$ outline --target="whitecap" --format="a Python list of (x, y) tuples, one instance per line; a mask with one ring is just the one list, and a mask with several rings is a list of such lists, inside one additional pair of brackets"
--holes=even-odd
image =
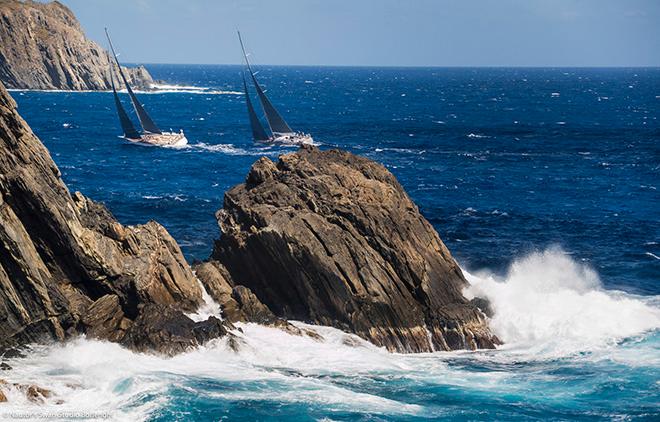
[(219, 152), (231, 155), (256, 155), (242, 148), (237, 147), (232, 144), (209, 144), (201, 142), (200, 143), (194, 144), (187, 146), (191, 149), (203, 150), (204, 151)]
[(201, 87), (190, 85), (165, 84), (164, 84), (150, 83), (150, 88), (157, 90), (180, 90), (201, 91), (208, 90), (208, 87)]
[(644, 297), (613, 290), (605, 290), (596, 272), (588, 266), (573, 259), (560, 248), (555, 247), (541, 252), (535, 252), (513, 262), (503, 278), (488, 272), (472, 274), (465, 272), (471, 285), (465, 292), (468, 297), (485, 297), (490, 300), (494, 311), (490, 326), (505, 343), (505, 349), (533, 355), (555, 357), (612, 346), (621, 340), (660, 328), (660, 310), (654, 302), (658, 297)]

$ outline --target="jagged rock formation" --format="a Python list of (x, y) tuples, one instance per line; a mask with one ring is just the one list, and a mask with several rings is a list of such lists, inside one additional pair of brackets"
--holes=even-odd
[[(237, 320), (266, 319), (269, 311), (279, 317), (332, 326), (354, 333), (392, 351), (407, 352), (425, 352), (433, 350), (492, 348), (500, 341), (489, 331), (485, 315), (461, 294), (467, 283), (462, 272), (437, 234), (389, 171), (370, 160), (337, 150), (321, 151), (314, 147), (303, 147), (297, 152), (281, 156), (277, 164), (263, 157), (253, 165), (244, 183), (225, 193), (224, 208), (216, 213), (222, 234), (216, 244), (210, 261), (197, 267), (197, 274), (214, 298), (222, 304), (227, 315)], [(262, 301), (267, 312), (254, 302)]]
[(277, 328), (285, 331), (293, 335), (310, 337), (316, 340), (323, 340), (321, 335), (312, 329), (300, 328), (292, 324), (285, 319), (277, 316), (248, 288), (242, 285), (235, 285), (225, 267), (217, 261), (211, 260), (206, 262), (193, 264), (193, 268), (197, 276), (204, 285), (206, 289), (213, 298), (222, 308), (223, 317), (230, 323), (243, 322), (250, 322)]
[(29, 342), (48, 340), (61, 340), (80, 333), (99, 338), (120, 342), (139, 351), (152, 350), (173, 354), (225, 334), (226, 330), (216, 318), (196, 323), (182, 313), (196, 310), (203, 300), (201, 288), (176, 243), (162, 226), (154, 222), (134, 227), (125, 227), (118, 223), (104, 206), (76, 193), (72, 197), (60, 177), (60, 173), (45, 148), (15, 110), (16, 104), (0, 83), (0, 349)]
[(234, 286), (230, 276), (224, 266), (216, 261), (208, 261), (210, 262), (198, 263), (193, 267), (197, 276), (203, 283), (206, 289), (216, 302), (220, 304), (222, 308), (223, 316), (232, 322), (252, 322), (267, 325), (273, 325), (277, 324), (279, 319), (273, 314), (271, 310), (260, 301), (249, 288), (240, 285)]
[[(94, 42), (86, 38), (78, 21), (69, 9), (57, 1), (46, 4), (32, 1), (0, 0), (0, 80), (9, 88), (23, 89), (102, 90), (110, 89), (109, 65), (105, 51)], [(124, 68), (130, 83), (137, 88), (148, 89), (153, 80), (144, 66), (134, 68)]]

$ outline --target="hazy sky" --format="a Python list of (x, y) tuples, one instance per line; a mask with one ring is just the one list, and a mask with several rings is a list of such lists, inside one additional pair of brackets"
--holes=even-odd
[(88, 36), (105, 45), (103, 27), (108, 26), (124, 62), (151, 63), (240, 63), (241, 57), (235, 30), (240, 29), (255, 62), (263, 64), (432, 66), (660, 66), (660, 0), (293, 0), (62, 0), (79, 18)]

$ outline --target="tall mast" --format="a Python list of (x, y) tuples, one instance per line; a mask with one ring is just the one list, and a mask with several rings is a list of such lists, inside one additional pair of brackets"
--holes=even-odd
[(124, 137), (130, 139), (139, 139), (140, 135), (134, 126), (128, 115), (122, 105), (116, 90), (114, 82), (113, 69), (113, 64), (110, 58), (108, 52), (108, 60), (110, 67), (110, 79), (113, 92), (115, 103), (121, 126), (124, 133)]
[(142, 127), (145, 132), (155, 134), (161, 134), (162, 132), (157, 126), (140, 103), (130, 86), (122, 70), (106, 27), (105, 29), (106, 35), (116, 63), (119, 69), (119, 72), (126, 87), (130, 98), (139, 120)]
[(245, 50), (240, 31), (237, 31), (242, 50), (248, 70), (249, 71), (261, 104), (264, 110), (269, 127), (274, 134), (294, 133), (294, 132), (286, 122), (270, 101), (256, 79), (256, 78), (252, 70)]

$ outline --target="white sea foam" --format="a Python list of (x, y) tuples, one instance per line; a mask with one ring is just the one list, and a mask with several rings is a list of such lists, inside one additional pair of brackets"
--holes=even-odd
[(208, 90), (208, 87), (201, 87), (189, 85), (164, 84), (153, 83), (149, 87), (156, 90), (182, 90), (201, 91)]
[[(323, 337), (322, 341), (255, 324), (238, 324), (239, 351), (232, 350), (225, 339), (218, 339), (196, 350), (170, 358), (134, 353), (114, 344), (80, 338), (61, 345), (37, 346), (23, 359), (9, 359), (8, 363), (15, 368), (2, 375), (10, 382), (36, 383), (52, 390), (56, 394), (43, 405), (30, 404), (19, 391), (9, 391), (9, 400), (0, 411), (53, 412), (77, 411), (108, 412), (114, 420), (136, 421), (149, 419), (160, 408), (177, 405), (172, 400), (171, 389), (189, 390), (199, 397), (221, 401), (297, 403), (331, 410), (362, 412), (375, 415), (429, 416), (430, 408), (378, 395), (378, 390), (356, 387), (362, 379), (380, 382), (409, 382), (502, 394), (526, 394), (536, 388), (533, 374), (520, 375), (508, 370), (472, 371), (464, 367), (475, 361), (485, 361), (486, 365), (508, 364), (567, 356), (584, 351), (607, 350), (606, 359), (650, 365), (659, 363), (658, 353), (650, 348), (612, 348), (613, 343), (660, 327), (660, 316), (657, 298), (645, 298), (603, 289), (594, 271), (570, 258), (559, 249), (551, 249), (516, 260), (503, 279), (486, 274), (468, 275), (472, 285), (468, 293), (489, 297), (496, 313), (491, 322), (495, 331), (507, 344), (496, 351), (474, 352), (442, 352), (412, 355), (392, 354), (357, 337), (332, 328), (294, 323), (303, 328), (314, 329)], [(219, 307), (206, 295), (205, 304), (193, 317), (199, 319), (218, 314)], [(231, 388), (208, 388), (208, 381), (231, 384)], [(579, 359), (600, 359), (580, 354)]]
[[(135, 93), (144, 94), (167, 94), (184, 93), (189, 94), (212, 95), (243, 95), (243, 93), (238, 91), (225, 90), (207, 89), (200, 90), (200, 89), (178, 89), (158, 89), (143, 91), (145, 90), (134, 90)], [(125, 89), (118, 92), (126, 92)]]
[[(209, 379), (235, 383), (258, 382), (261, 388), (223, 391), (201, 391), (195, 393), (219, 399), (249, 401), (277, 400), (284, 402), (314, 403), (339, 410), (355, 410), (378, 414), (415, 414), (421, 411), (421, 407), (362, 392), (358, 392), (323, 378), (323, 374), (351, 376), (381, 371), (416, 371), (415, 367), (398, 356), (390, 354), (355, 337), (327, 327), (319, 327), (318, 331), (326, 338), (322, 343), (307, 337), (292, 336), (278, 329), (251, 324), (237, 324), (243, 332), (234, 332), (242, 340), (239, 352), (234, 352), (222, 338), (192, 352), (169, 358), (133, 353), (115, 344), (81, 338), (62, 345), (42, 346), (35, 347), (24, 360), (10, 362), (15, 368), (3, 377), (9, 382), (36, 383), (52, 390), (55, 396), (39, 406), (31, 403), (18, 391), (9, 391), (9, 403), (0, 410), (7, 412), (63, 412), (68, 411), (109, 413), (113, 420), (146, 420), (154, 410), (167, 404), (167, 391), (171, 388), (189, 388), (184, 385), (186, 380)], [(348, 337), (356, 347), (343, 344)]]
[(229, 155), (245, 155), (252, 156), (275, 155), (281, 154), (289, 151), (294, 148), (298, 148), (298, 145), (278, 144), (259, 146), (248, 148), (244, 148), (238, 147), (233, 144), (210, 144), (203, 142), (176, 147), (175, 149), (198, 151), (205, 151), (223, 153)]
[(650, 252), (649, 252), (644, 253), (648, 256), (649, 256), (657, 260), (660, 260), (660, 257)]
[(201, 142), (200, 143), (189, 145), (189, 148), (194, 149), (215, 152), (219, 152), (230, 155), (263, 155), (266, 150), (259, 148), (253, 151), (234, 146), (233, 144), (209, 144)]
[(650, 330), (660, 329), (660, 313), (656, 297), (643, 297), (604, 289), (597, 274), (589, 267), (572, 259), (559, 248), (551, 248), (542, 252), (536, 252), (514, 262), (504, 278), (486, 273), (466, 274), (471, 284), (465, 295), (487, 297), (491, 302), (495, 313), (490, 325), (496, 333), (506, 344), (505, 349), (555, 356), (593, 350), (610, 346), (623, 339), (641, 334)]
[[(192, 94), (215, 95), (244, 95), (244, 93), (239, 91), (214, 89), (205, 87), (170, 85), (162, 84), (164, 85), (153, 84), (151, 90), (144, 90), (134, 89), (133, 92), (140, 94), (162, 94), (183, 93)], [(21, 95), (26, 92), (64, 93), (69, 93), (73, 94), (82, 93), (96, 93), (98, 92), (111, 93), (111, 90), (69, 90), (55, 89), (51, 90), (31, 89), (9, 89), (10, 92), (17, 92)], [(123, 93), (127, 93), (127, 89), (121, 89), (117, 91)]]
[(203, 305), (199, 307), (198, 311), (186, 315), (194, 321), (204, 321), (213, 316), (222, 319), (222, 315), (221, 306), (216, 302), (212, 298), (202, 283), (198, 280), (199, 286), (202, 292)]

